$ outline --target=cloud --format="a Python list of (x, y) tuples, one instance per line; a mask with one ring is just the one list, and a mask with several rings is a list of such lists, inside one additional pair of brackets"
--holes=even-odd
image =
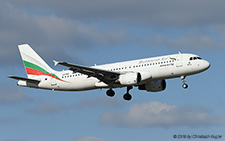
[(2, 139), (4, 140), (0, 140), (3, 141), (29, 141), (26, 139)]
[[(17, 44), (27, 43), (31, 45), (40, 55), (48, 61), (50, 61), (55, 58), (66, 60), (71, 60), (75, 59), (75, 63), (78, 59), (74, 58), (74, 54), (75, 54), (82, 50), (87, 49), (94, 46), (99, 44), (112, 46), (126, 40), (126, 32), (113, 28), (102, 28), (100, 24), (96, 23), (81, 22), (77, 20), (58, 16), (49, 14), (41, 14), (33, 12), (31, 9), (26, 9), (23, 7), (14, 6), (16, 5), (14, 3), (6, 2), (1, 2), (0, 9), (0, 47), (1, 51), (0, 53), (1, 65), (15, 64), (19, 63), (14, 60), (20, 60), (19, 54), (16, 48)], [(75, 51), (72, 54), (71, 51)], [(67, 50), (64, 49), (66, 46)], [(51, 53), (51, 56), (48, 54)], [(10, 58), (7, 56), (11, 56)]]
[[(2, 0), (0, 3), (0, 51), (1, 66), (13, 66), (20, 63), (20, 58), (17, 47), (17, 44), (28, 43), (48, 62), (52, 62), (53, 59), (63, 60), (83, 64), (82, 60), (74, 56), (84, 50), (90, 50), (90, 48), (98, 49), (103, 46), (108, 48), (120, 45), (126, 47), (135, 44), (140, 40), (151, 46), (160, 47), (164, 46), (174, 48), (178, 48), (182, 47), (189, 48), (212, 48), (221, 46), (225, 43), (220, 40), (225, 41), (224, 34), (219, 34), (224, 30), (218, 30), (225, 25), (224, 10), (225, 1), (219, 0), (215, 2), (210, 0), (201, 0), (197, 2), (193, 0), (187, 1), (173, 0), (169, 2), (161, 1), (145, 1), (147, 0), (133, 1), (128, 0), (120, 1), (116, 0), (112, 1), (97, 0), (94, 5), (91, 0), (77, 1), (68, 0), (67, 2), (48, 0), (49, 1), (37, 0), (32, 1), (26, 0), (17, 1), (13, 0)], [(199, 28), (206, 31), (210, 29), (211, 35), (203, 34), (199, 35), (191, 34), (178, 36), (177, 38), (170, 38), (164, 35), (158, 34), (150, 38), (137, 35), (133, 31), (143, 27), (161, 30), (162, 28), (167, 29), (174, 27), (172, 31), (179, 29), (191, 30), (194, 28)], [(220, 38), (215, 39), (213, 35)]]
[(85, 108), (103, 107), (111, 108), (115, 108), (122, 107), (124, 104), (124, 102), (121, 98), (120, 100), (115, 98), (111, 98), (102, 96), (100, 97), (90, 98), (86, 98), (82, 100), (77, 103), (75, 103), (71, 106), (76, 109)]
[[(50, 1), (36, 0), (32, 1), (26, 0), (17, 1), (13, 0), (2, 0), (0, 3), (0, 51), (1, 66), (14, 66), (20, 63), (20, 58), (17, 47), (18, 44), (27, 43), (31, 45), (46, 62), (52, 62), (53, 59), (64, 60), (80, 64), (84, 63), (75, 55), (84, 50), (90, 50), (91, 48), (98, 49), (114, 47), (120, 45), (126, 47), (135, 44), (140, 40), (149, 46), (178, 48), (182, 47), (189, 48), (211, 48), (221, 46), (225, 43), (220, 40), (225, 41), (224, 34), (219, 34), (224, 30), (218, 30), (217, 25), (220, 28), (225, 25), (224, 10), (225, 1), (220, 0), (216, 2), (208, 0), (192, 1), (187, 1), (173, 0), (169, 2), (161, 1), (148, 1), (144, 0), (138, 1), (117, 1), (119, 0), (111, 1), (97, 0), (94, 5), (90, 0), (78, 1), (71, 0), (66, 2), (49, 0)], [(206, 31), (209, 29), (212, 34), (220, 38), (216, 40), (214, 36), (205, 34), (197, 35), (182, 35), (176, 38), (170, 38), (164, 35), (158, 34), (150, 38), (137, 35), (133, 31), (145, 27), (153, 29), (169, 29), (174, 26), (173, 31), (179, 29), (192, 30), (193, 27), (202, 29)]]
[(141, 0), (137, 1), (129, 0), (125, 0), (121, 1), (117, 0), (111, 1), (100, 0), (96, 0), (94, 4), (91, 0), (75, 1), (70, 0), (66, 2), (60, 1), (54, 2), (56, 1), (50, 0), (46, 1), (42, 0), (33, 0), (32, 2), (28, 0), (19, 0), (21, 1), (8, 0), (8, 2), (14, 3), (22, 7), (30, 7), (35, 8), (40, 7), (61, 16), (70, 17), (74, 19), (85, 20), (115, 21), (124, 22), (131, 24), (139, 24), (158, 27), (185, 27), (196, 26), (200, 27), (202, 26), (221, 23), (225, 23), (225, 19), (224, 10), (225, 2), (222, 0), (213, 1), (209, 0), (197, 0), (199, 1), (191, 0), (187, 1), (173, 0), (168, 1), (160, 0), (157, 1), (153, 0)]
[(74, 141), (108, 141), (110, 140), (106, 140), (101, 138), (90, 136), (86, 136), (79, 138), (75, 138)]
[(0, 94), (0, 103), (3, 104), (17, 104), (23, 102), (27, 102), (32, 101), (32, 98), (27, 96), (21, 89), (22, 88), (12, 88), (11, 83), (0, 83), (0, 89), (2, 90)]
[(42, 102), (38, 104), (35, 108), (29, 109), (28, 108), (27, 112), (37, 114), (43, 115), (56, 113), (61, 112), (67, 108), (61, 103), (60, 102), (58, 103), (53, 104), (49, 103)]
[(68, 105), (66, 105), (60, 102), (56, 103), (52, 103), (42, 102), (39, 103), (33, 108), (28, 109), (27, 112), (30, 113), (42, 115), (46, 115), (51, 114), (63, 112), (70, 110), (74, 111), (75, 108), (75, 110), (85, 108), (100, 108), (104, 107), (111, 108), (116, 108), (120, 107), (120, 109), (123, 105), (123, 104), (122, 100), (106, 98), (96, 98), (90, 99), (92, 98), (87, 98), (75, 103)]
[(223, 47), (214, 37), (204, 34), (194, 33), (194, 32), (191, 34), (185, 34), (175, 38), (170, 38), (166, 36), (162, 35), (157, 35), (153, 37), (147, 38), (144, 41), (145, 46), (148, 45), (148, 46), (159, 47), (168, 47), (178, 49), (185, 49), (189, 50), (198, 49), (202, 50), (205, 49), (215, 49)]
[(12, 118), (0, 118), (0, 125), (5, 124), (9, 124), (14, 123), (18, 121), (18, 119)]
[(100, 118), (100, 123), (104, 125), (113, 125), (123, 127), (162, 127), (166, 128), (171, 127), (191, 127), (195, 128), (196, 127), (219, 126), (224, 126), (225, 124), (225, 115), (215, 115), (211, 113), (208, 109), (198, 106), (186, 105), (183, 106), (169, 105), (168, 104), (155, 101), (156, 102), (152, 102), (140, 104), (133, 104), (128, 112), (112, 112), (108, 111), (103, 114)]

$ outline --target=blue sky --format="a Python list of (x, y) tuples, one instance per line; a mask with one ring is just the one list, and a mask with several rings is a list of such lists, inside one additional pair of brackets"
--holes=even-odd
[[(223, 63), (225, 50), (225, 18), (224, 13), (225, 1), (221, 0), (191, 0), (187, 1), (175, 0), (165, 1), (141, 0), (137, 1), (125, 0), (116, 0), (112, 1), (98, 0), (94, 1), (88, 0), (79, 1), (75, 0), (61, 1), (45, 0), (0, 0), (0, 74), (0, 90), (0, 141), (53, 141), (119, 141), (128, 140), (132, 141), (141, 140), (145, 141), (152, 140), (174, 140), (173, 135), (222, 135), (222, 141), (225, 137), (225, 101), (224, 88), (225, 68)], [(25, 88), (16, 86), (16, 82), (6, 77), (10, 75), (25, 76), (23, 65), (16, 45), (28, 42), (51, 67), (57, 70), (66, 69), (60, 66), (54, 67), (52, 60), (55, 59), (88, 66), (128, 60), (177, 53), (178, 51), (197, 54), (211, 63), (210, 69), (202, 73), (186, 78), (189, 87), (186, 91), (181, 87), (182, 82), (179, 78), (167, 80), (167, 88), (164, 92), (152, 93), (140, 91), (135, 88), (130, 91), (133, 97), (129, 103), (121, 98), (127, 89), (123, 88), (115, 89), (117, 95), (112, 99), (105, 95), (106, 89), (80, 92), (60, 92)]]

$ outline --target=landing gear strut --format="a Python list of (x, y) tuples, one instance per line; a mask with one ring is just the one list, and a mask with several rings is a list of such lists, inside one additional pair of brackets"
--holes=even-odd
[(128, 101), (132, 99), (132, 97), (129, 93), (129, 91), (134, 87), (130, 86), (127, 86), (127, 90), (126, 94), (123, 95), (123, 98)]
[(187, 77), (185, 76), (181, 76), (182, 82), (183, 82), (182, 87), (185, 89), (189, 88), (188, 87), (188, 85), (184, 82), (186, 82), (185, 78)]

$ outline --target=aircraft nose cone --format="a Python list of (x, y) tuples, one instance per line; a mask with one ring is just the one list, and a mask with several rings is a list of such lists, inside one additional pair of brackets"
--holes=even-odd
[(211, 65), (208, 61), (204, 61), (204, 65), (203, 65), (205, 70), (207, 70)]

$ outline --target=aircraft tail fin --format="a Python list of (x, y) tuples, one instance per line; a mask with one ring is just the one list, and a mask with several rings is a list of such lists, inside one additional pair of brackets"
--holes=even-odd
[(53, 75), (54, 70), (50, 68), (46, 62), (27, 44), (23, 44), (18, 46), (20, 52), (24, 65), (28, 78), (35, 78), (36, 76), (45, 75)]

